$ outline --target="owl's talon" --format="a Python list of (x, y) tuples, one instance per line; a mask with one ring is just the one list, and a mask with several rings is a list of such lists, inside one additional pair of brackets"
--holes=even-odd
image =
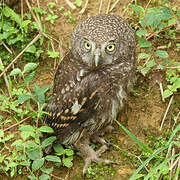
[(103, 145), (101, 148), (96, 151), (94, 151), (94, 153), (90, 155), (90, 156), (85, 159), (85, 164), (83, 170), (83, 176), (85, 176), (89, 165), (93, 162), (97, 162), (96, 163), (100, 162), (108, 164), (116, 164), (116, 162), (106, 159), (99, 158), (99, 156), (108, 149), (106, 145)]

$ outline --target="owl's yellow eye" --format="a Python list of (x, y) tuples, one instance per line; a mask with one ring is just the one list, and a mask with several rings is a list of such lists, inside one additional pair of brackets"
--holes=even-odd
[(88, 50), (92, 49), (91, 48), (91, 44), (89, 42), (85, 41), (84, 43), (84, 47)]
[(114, 51), (115, 47), (115, 45), (113, 44), (109, 44), (106, 48), (108, 52), (110, 52)]

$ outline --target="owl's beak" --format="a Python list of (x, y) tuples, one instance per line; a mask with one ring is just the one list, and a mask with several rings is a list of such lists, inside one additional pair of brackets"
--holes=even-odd
[(97, 67), (99, 63), (100, 55), (101, 55), (100, 48), (96, 48), (98, 49), (95, 49), (94, 54), (94, 58), (96, 68)]

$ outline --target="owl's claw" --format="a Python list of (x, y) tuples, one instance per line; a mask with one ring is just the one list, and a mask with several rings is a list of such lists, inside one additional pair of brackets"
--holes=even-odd
[(108, 149), (106, 145), (103, 145), (99, 150), (95, 151), (94, 152), (94, 153), (90, 155), (90, 156), (85, 159), (85, 164), (83, 170), (83, 176), (85, 176), (89, 165), (93, 162), (97, 162), (96, 163), (100, 162), (110, 164), (116, 164), (116, 162), (109, 160), (100, 158), (99, 156)]

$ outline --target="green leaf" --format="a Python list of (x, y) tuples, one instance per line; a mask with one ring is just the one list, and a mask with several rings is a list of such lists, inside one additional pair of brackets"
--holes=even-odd
[(35, 75), (35, 71), (32, 72), (25, 77), (25, 82), (28, 84), (31, 82)]
[(68, 158), (63, 157), (62, 161), (65, 167), (66, 166), (67, 168), (71, 168), (73, 165), (72, 161)]
[(47, 126), (41, 126), (38, 130), (42, 132), (53, 133), (54, 131), (51, 127)]
[(140, 37), (140, 38), (147, 33), (147, 30), (141, 29), (140, 29), (136, 31), (136, 35)]
[(143, 53), (139, 53), (138, 55), (138, 59), (146, 59), (151, 55), (149, 54)]
[(177, 15), (180, 16), (180, 7), (177, 11)]
[(19, 75), (17, 74), (22, 75), (22, 73), (20, 69), (18, 68), (13, 69), (10, 73), (10, 76)]
[(22, 139), (25, 140), (30, 137), (30, 136), (35, 137), (35, 133), (31, 131), (22, 131), (21, 134)]
[(168, 55), (167, 51), (161, 50), (156, 50), (154, 54), (156, 56), (158, 56), (162, 58), (167, 58), (168, 56)]
[(75, 0), (77, 6), (80, 7), (82, 6), (82, 0)]
[(53, 172), (53, 167), (49, 168), (41, 167), (41, 171), (45, 173), (49, 174)]
[(53, 51), (48, 51), (48, 54), (50, 58), (58, 58), (59, 56), (59, 52)]
[(0, 138), (4, 136), (4, 132), (1, 128), (0, 131)]
[(6, 15), (4, 16), (9, 17), (13, 20), (18, 24), (19, 24), (20, 27), (22, 23), (21, 17), (10, 8), (9, 7), (5, 5), (5, 6), (2, 10), (3, 15)]
[(40, 159), (40, 149), (39, 148), (35, 148), (31, 149), (33, 148), (28, 148), (26, 151), (26, 153), (29, 159), (33, 160)]
[(34, 98), (41, 104), (44, 104), (45, 102), (45, 92), (49, 90), (49, 89), (53, 87), (51, 86), (46, 86), (40, 87), (36, 85), (34, 85), (34, 90), (33, 94)]
[(28, 131), (35, 132), (35, 127), (34, 127), (30, 125), (22, 125), (19, 129), (19, 130), (24, 131)]
[(25, 73), (35, 69), (38, 65), (39, 64), (33, 63), (29, 63), (24, 66), (24, 70), (23, 73)]
[(59, 157), (58, 156), (48, 155), (44, 158), (48, 161), (56, 162), (60, 163), (61, 161)]
[(39, 178), (39, 180), (47, 180), (52, 178), (47, 174), (42, 174)]
[(61, 156), (61, 155), (65, 154), (65, 149), (61, 146), (63, 145), (58, 144), (54, 144), (53, 147), (57, 155)]
[(136, 15), (139, 19), (141, 21), (144, 16), (145, 12), (144, 8), (141, 6), (139, 6), (134, 4), (130, 6), (136, 14)]
[(170, 90), (175, 91), (179, 88), (180, 88), (180, 78), (176, 78), (175, 82), (173, 83), (172, 88), (172, 89)]
[(146, 16), (142, 19), (141, 23), (142, 27), (148, 26), (157, 27), (161, 22), (161, 21), (170, 19), (172, 15), (171, 11), (167, 8), (161, 7), (157, 7), (159, 8), (148, 8), (148, 12)]
[(24, 52), (27, 52), (35, 54), (36, 52), (36, 47), (33, 45), (32, 45)]
[(67, 156), (71, 156), (74, 155), (74, 151), (71, 149), (65, 149), (65, 152)]
[(26, 101), (30, 99), (31, 99), (31, 95), (27, 94), (22, 94), (18, 96), (17, 104), (18, 102), (18, 104), (22, 104)]
[(144, 38), (142, 38), (138, 40), (138, 45), (139, 43), (140, 48), (144, 48), (151, 47), (153, 45), (143, 37)]
[(153, 60), (151, 60), (147, 62), (146, 67), (150, 67), (148, 68), (155, 66), (156, 64), (157, 63)]
[(53, 143), (56, 139), (56, 136), (52, 136), (50, 137), (45, 139), (42, 143), (42, 148), (44, 148), (48, 146)]
[(172, 95), (173, 93), (171, 90), (167, 89), (166, 89), (163, 94), (163, 97), (164, 99)]
[(37, 159), (33, 161), (32, 166), (32, 171), (35, 171), (39, 169), (43, 166), (45, 159), (43, 158), (39, 159)]

